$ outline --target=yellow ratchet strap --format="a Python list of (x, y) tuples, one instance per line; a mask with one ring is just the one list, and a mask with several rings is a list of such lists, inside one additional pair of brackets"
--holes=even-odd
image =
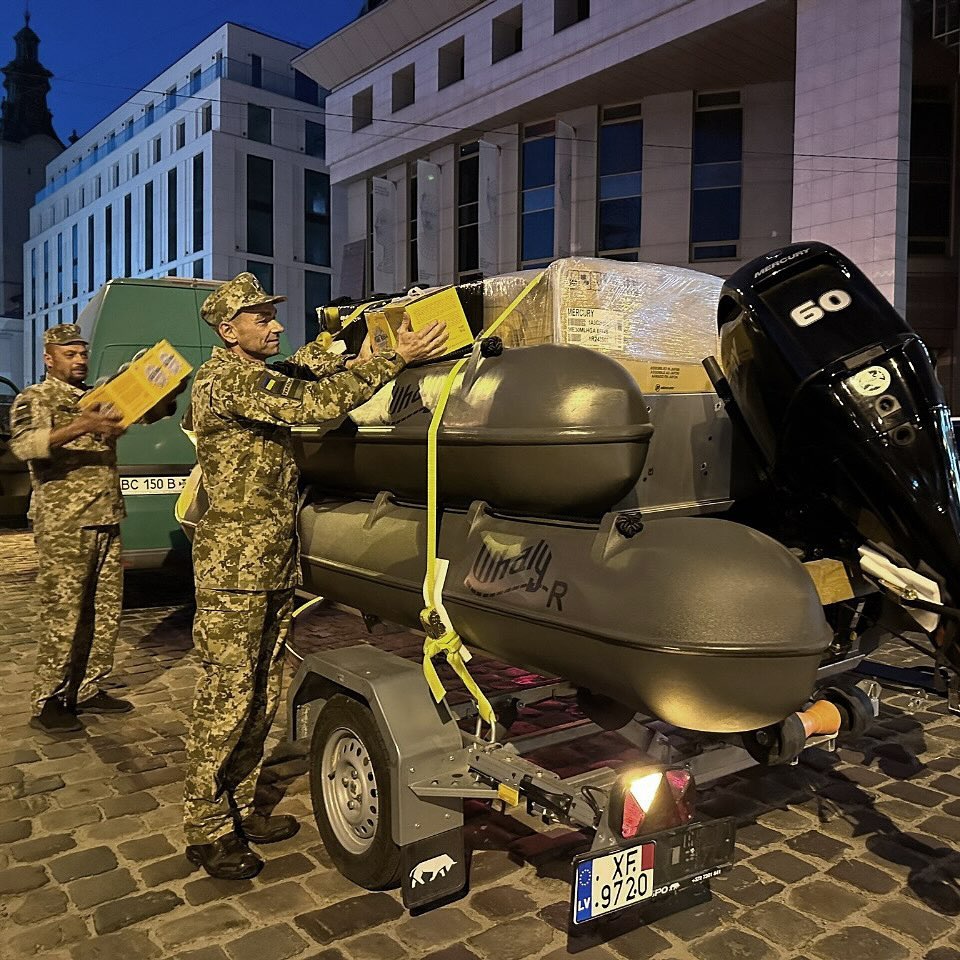
[[(463, 683), (477, 705), (481, 719), (495, 731), (496, 716), (489, 701), (475, 682), (465, 664), (472, 658), (454, 627), (443, 605), (442, 594), (448, 562), (437, 557), (437, 527), (438, 513), (437, 490), (438, 460), (437, 446), (439, 430), (453, 384), (469, 358), (465, 357), (456, 363), (445, 379), (429, 426), (427, 442), (427, 560), (423, 586), (424, 608), (420, 616), (425, 631), (423, 673), (434, 698), (438, 703), (445, 697), (446, 691), (433, 662), (434, 658), (442, 654)], [(529, 282), (524, 289), (478, 339), (491, 336), (543, 277), (542, 271)]]

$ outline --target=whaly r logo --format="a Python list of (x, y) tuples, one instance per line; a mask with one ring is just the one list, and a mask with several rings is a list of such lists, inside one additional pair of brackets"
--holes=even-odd
[(394, 425), (420, 413), (428, 412), (424, 404), (419, 384), (415, 383), (400, 384), (396, 383), (393, 390), (388, 409), (389, 422)]
[(466, 581), (466, 586), (478, 595), (493, 596), (523, 589), (533, 593), (541, 589), (545, 575), (552, 559), (552, 552), (547, 542), (541, 539), (534, 545), (528, 545), (521, 548), (518, 544), (493, 547), (485, 540), (482, 544)]

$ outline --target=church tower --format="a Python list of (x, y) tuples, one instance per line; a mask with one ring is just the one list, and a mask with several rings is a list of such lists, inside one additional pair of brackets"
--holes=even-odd
[(25, 16), (25, 24), (15, 36), (15, 57), (0, 71), (3, 75), (4, 98), (0, 104), (0, 317), (22, 318), (24, 313), (23, 246), (29, 236), (29, 212), (37, 192), (44, 187), (46, 165), (63, 150), (64, 146), (55, 132), (47, 100), (52, 73), (41, 64), (38, 55), (39, 37), (30, 27), (29, 11)]

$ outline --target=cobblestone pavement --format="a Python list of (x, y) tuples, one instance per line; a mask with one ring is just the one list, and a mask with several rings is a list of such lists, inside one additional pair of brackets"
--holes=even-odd
[[(38, 734), (27, 726), (36, 613), (32, 540), (23, 533), (0, 533), (0, 958), (11, 960), (40, 955), (51, 960), (375, 960), (410, 957), (437, 960), (515, 960), (579, 955), (584, 960), (654, 957), (675, 960), (803, 960), (960, 960), (960, 727), (936, 697), (885, 696), (881, 716), (864, 738), (832, 754), (813, 749), (798, 766), (754, 771), (726, 779), (704, 793), (703, 812), (739, 818), (738, 863), (713, 885), (713, 900), (638, 928), (629, 916), (576, 936), (567, 931), (570, 843), (475, 804), (468, 808), (467, 835), (473, 853), (471, 893), (456, 903), (414, 918), (403, 912), (397, 892), (367, 893), (340, 877), (326, 855), (312, 819), (304, 756), (275, 737), (261, 786), (266, 800), (302, 818), (303, 829), (294, 839), (265, 849), (269, 864), (254, 882), (214, 882), (184, 860), (180, 827), (185, 723), (197, 671), (190, 644), (189, 582), (151, 574), (130, 577), (116, 676), (138, 708), (123, 718), (87, 716), (85, 732), (61, 739)], [(369, 638), (358, 620), (340, 612), (319, 610), (297, 636), (300, 647), (345, 645)], [(613, 743), (609, 735), (578, 749), (566, 745), (546, 752), (538, 759), (561, 772), (603, 762)], [(553, 701), (521, 715), (515, 734), (568, 719), (569, 705)], [(522, 672), (481, 664), (477, 672), (487, 690), (531, 680)], [(419, 641), (404, 632), (382, 632), (372, 641), (415, 656)]]

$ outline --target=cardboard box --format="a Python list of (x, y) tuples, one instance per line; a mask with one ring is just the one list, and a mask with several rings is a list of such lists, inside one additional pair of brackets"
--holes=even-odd
[(366, 311), (367, 328), (372, 333), (374, 344), (380, 349), (392, 349), (396, 347), (398, 330), (402, 323), (405, 312), (410, 318), (411, 328), (417, 331), (438, 320), (446, 322), (448, 338), (445, 353), (451, 353), (472, 344), (475, 336), (470, 328), (456, 289), (451, 286), (416, 296), (402, 298), (383, 305), (380, 309)]
[(628, 370), (645, 394), (676, 393), (714, 393), (713, 387), (702, 365), (698, 364), (622, 359), (618, 358), (618, 362)]
[(129, 363), (127, 367), (105, 383), (90, 390), (81, 398), (78, 405), (83, 409), (99, 404), (102, 412), (115, 412), (119, 414), (123, 425), (127, 427), (138, 421), (159, 402), (174, 392), (192, 371), (192, 366), (164, 339)]

